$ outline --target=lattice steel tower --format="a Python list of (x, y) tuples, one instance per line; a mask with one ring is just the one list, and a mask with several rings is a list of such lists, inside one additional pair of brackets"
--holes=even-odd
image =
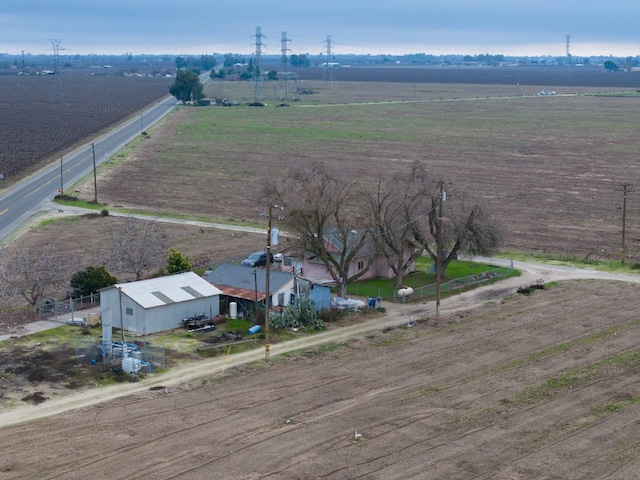
[(281, 51), (280, 72), (288, 72), (288, 50), (289, 52), (288, 44), (291, 40), (287, 39), (287, 31), (283, 31), (281, 34)]
[(254, 74), (254, 79), (255, 85), (254, 96), (255, 102), (263, 98), (263, 90), (262, 79), (261, 62), (262, 46), (264, 45), (262, 41), (263, 36), (261, 33), (261, 27), (256, 27), (255, 42), (255, 51)]
[(332, 58), (332, 35), (327, 35), (324, 42), (326, 55), (326, 59), (323, 72), (323, 80), (328, 81), (333, 85), (334, 77), (334, 69), (332, 65), (330, 65)]
[(567, 34), (565, 38), (565, 74), (568, 78), (572, 76), (572, 70), (571, 72), (572, 62), (572, 57), (570, 51), (571, 40), (571, 36)]
[(60, 102), (64, 101), (64, 96), (63, 91), (61, 74), (59, 62), (59, 56), (61, 39), (50, 39), (53, 46), (53, 61), (53, 72), (54, 80), (51, 98), (52, 102)]
[(287, 32), (281, 32), (281, 47), (280, 70), (278, 73), (279, 84), (280, 88), (280, 100), (294, 100), (297, 90), (297, 74), (294, 72), (290, 72), (288, 68), (288, 54), (289, 50), (288, 45), (291, 40), (287, 38)]

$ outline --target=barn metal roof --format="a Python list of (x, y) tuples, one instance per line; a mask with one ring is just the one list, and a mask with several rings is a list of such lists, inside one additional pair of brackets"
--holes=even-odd
[(209, 297), (221, 294), (220, 290), (193, 272), (187, 272), (174, 275), (133, 282), (117, 284), (113, 287), (120, 288), (122, 293), (137, 303), (145, 309), (173, 303), (185, 302), (197, 298)]
[[(251, 290), (242, 288), (221, 285), (218, 287), (222, 290), (222, 295), (225, 295), (236, 298), (240, 298), (254, 302), (256, 301), (256, 294), (255, 290)], [(259, 302), (264, 300), (266, 296), (264, 292), (258, 292), (257, 297), (257, 301)]]

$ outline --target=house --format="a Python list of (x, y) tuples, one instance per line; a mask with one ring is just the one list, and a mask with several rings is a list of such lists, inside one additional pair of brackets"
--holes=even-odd
[[(237, 303), (239, 316), (248, 316), (254, 309), (256, 302), (265, 305), (266, 289), (266, 270), (262, 268), (255, 268), (230, 264), (222, 264), (215, 270), (206, 272), (203, 278), (221, 291), (221, 312), (230, 314), (229, 305), (232, 301)], [(295, 301), (295, 274), (271, 269), (269, 277), (270, 283), (269, 294), (269, 303), (270, 307), (278, 306), (283, 307)]]
[(139, 334), (150, 334), (180, 327), (183, 319), (202, 314), (214, 317), (220, 314), (220, 297), (221, 291), (193, 272), (188, 272), (174, 275), (127, 283), (116, 284), (101, 291), (101, 315), (103, 327), (103, 341), (111, 341), (111, 331), (112, 327)]
[[(354, 257), (348, 269), (348, 276), (350, 277), (365, 269), (371, 263), (367, 272), (358, 279), (363, 280), (375, 278), (394, 278), (395, 275), (385, 256), (377, 250), (373, 241), (370, 236)], [(284, 251), (283, 256), (282, 271), (289, 271), (320, 284), (333, 284), (333, 278), (324, 263), (310, 251), (298, 256), (296, 252)], [(336, 229), (329, 229), (323, 236), (328, 251), (338, 255), (343, 251), (343, 239)], [(364, 233), (364, 229), (355, 229), (350, 231), (352, 235), (352, 241), (357, 242)], [(407, 260), (414, 251), (416, 247), (407, 241), (404, 255)], [(411, 273), (415, 271), (415, 263), (412, 261), (405, 273)]]

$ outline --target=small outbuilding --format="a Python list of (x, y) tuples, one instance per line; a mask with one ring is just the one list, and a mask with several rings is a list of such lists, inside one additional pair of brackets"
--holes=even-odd
[[(223, 264), (214, 270), (205, 273), (204, 278), (222, 292), (221, 307), (223, 312), (231, 315), (230, 304), (235, 303), (238, 308), (238, 315), (247, 316), (254, 311), (256, 302), (264, 308), (266, 293), (266, 272), (264, 268), (255, 268), (230, 264)], [(269, 276), (270, 278), (269, 299), (268, 303), (270, 307), (283, 307), (295, 301), (295, 274), (286, 272), (282, 272), (272, 269)]]
[(212, 317), (218, 316), (220, 312), (220, 290), (193, 272), (189, 272), (128, 283), (116, 284), (101, 291), (101, 315), (103, 327), (103, 340), (107, 329), (109, 333), (106, 339), (110, 340), (111, 327), (119, 328), (133, 333), (147, 334), (170, 330), (181, 326), (181, 322), (186, 318), (198, 315), (204, 315)]
[(307, 298), (313, 301), (315, 311), (318, 312), (331, 307), (331, 285), (327, 282), (302, 278), (298, 277), (296, 280), (296, 293), (297, 301), (300, 299)]

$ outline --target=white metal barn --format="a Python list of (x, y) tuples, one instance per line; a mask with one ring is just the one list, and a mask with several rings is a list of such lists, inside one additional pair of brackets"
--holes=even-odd
[(202, 314), (213, 317), (219, 315), (219, 302), (220, 290), (193, 272), (179, 274), (128, 283), (116, 284), (101, 291), (101, 317), (104, 330), (109, 330), (113, 327), (136, 333), (147, 334), (173, 329), (179, 327), (183, 319)]

